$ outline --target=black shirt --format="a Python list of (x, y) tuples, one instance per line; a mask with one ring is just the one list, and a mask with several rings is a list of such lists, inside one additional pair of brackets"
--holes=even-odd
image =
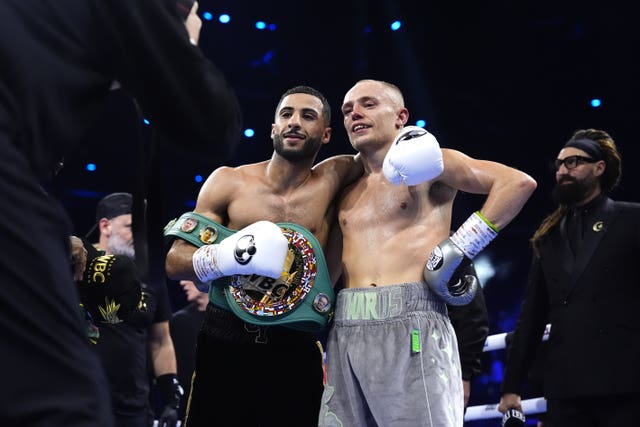
[(130, 317), (120, 323), (109, 323), (101, 319), (96, 320), (100, 333), (95, 349), (99, 356), (105, 369), (110, 384), (114, 410), (114, 414), (128, 416), (143, 415), (149, 412), (149, 383), (147, 353), (149, 331), (153, 324), (169, 320), (171, 314), (167, 291), (164, 285), (155, 287), (150, 285), (142, 284), (142, 295), (138, 307)]
[(567, 212), (566, 217), (566, 230), (568, 239), (573, 253), (576, 254), (581, 250), (585, 249), (582, 245), (585, 234), (588, 230), (597, 225), (599, 214), (599, 210), (603, 205), (607, 198), (605, 194), (601, 194), (584, 205), (577, 207), (570, 208)]

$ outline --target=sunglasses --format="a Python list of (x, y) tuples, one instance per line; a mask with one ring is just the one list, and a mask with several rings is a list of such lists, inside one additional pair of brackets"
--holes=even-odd
[(567, 170), (575, 169), (578, 165), (585, 163), (594, 163), (598, 161), (598, 160), (591, 158), (583, 156), (577, 155), (572, 155), (574, 156), (569, 156), (563, 159), (557, 159), (551, 164), (552, 170), (557, 171), (563, 163)]

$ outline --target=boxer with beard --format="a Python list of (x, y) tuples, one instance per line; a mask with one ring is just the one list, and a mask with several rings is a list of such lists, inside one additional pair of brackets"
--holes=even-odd
[(544, 220), (531, 239), (534, 256), (524, 299), (507, 360), (499, 410), (504, 413), (512, 407), (522, 412), (521, 399), (523, 382), (537, 352), (546, 323), (551, 322), (543, 380), (544, 396), (547, 400), (545, 427), (610, 427), (637, 424), (636, 409), (640, 403), (640, 343), (636, 314), (640, 301), (640, 280), (635, 266), (640, 256), (640, 204), (613, 200), (607, 196), (619, 182), (621, 174), (621, 157), (611, 136), (603, 130), (586, 129), (575, 132), (560, 151), (554, 163), (556, 183), (553, 196), (558, 208)]
[[(188, 427), (217, 425), (220, 419), (238, 419), (234, 425), (253, 426), (316, 426), (323, 387), (323, 361), (316, 333), (280, 326), (259, 326), (240, 318), (224, 304), (221, 287), (214, 284), (209, 289), (210, 300), (198, 338), (194, 373), (185, 422)], [(194, 212), (200, 225), (208, 219), (231, 230), (243, 230), (257, 222), (292, 223), (303, 227), (315, 236), (320, 247), (313, 247), (317, 257), (324, 250), (332, 279), (339, 275), (339, 251), (336, 260), (332, 260), (335, 251), (326, 250), (335, 218), (334, 200), (342, 189), (362, 174), (362, 166), (353, 155), (334, 156), (314, 165), (319, 149), (331, 139), (331, 108), (325, 97), (316, 89), (306, 86), (298, 86), (286, 91), (278, 102), (271, 130), (274, 152), (269, 160), (235, 167), (221, 167), (212, 172), (200, 190)], [(194, 242), (176, 239), (167, 255), (166, 267), (169, 278), (195, 281), (200, 287), (214, 279), (194, 270), (202, 252), (224, 244), (214, 244), (193, 226), (194, 221), (177, 223), (184, 233), (195, 237)], [(268, 258), (277, 259), (276, 251), (268, 247)], [(276, 261), (279, 273), (283, 271), (282, 261)], [(220, 259), (206, 264), (220, 267)], [(324, 313), (324, 307), (317, 305), (314, 310)], [(256, 257), (263, 251), (258, 243)], [(256, 263), (255, 259), (247, 263), (248, 267)], [(252, 233), (256, 238), (262, 230)], [(304, 301), (314, 301), (310, 296)]]

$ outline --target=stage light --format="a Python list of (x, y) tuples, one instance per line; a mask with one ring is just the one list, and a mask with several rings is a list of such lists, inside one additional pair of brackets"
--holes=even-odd
[(93, 163), (88, 163), (86, 166), (86, 170), (90, 172), (94, 172), (97, 168), (95, 164)]
[(273, 51), (269, 51), (265, 53), (262, 58), (262, 63), (265, 64), (269, 63), (273, 58), (274, 54), (274, 52)]
[(426, 121), (421, 119), (416, 121), (416, 126), (422, 127), (425, 128), (426, 126)]
[(199, 183), (203, 181), (203, 177), (202, 176), (198, 174), (197, 176), (196, 174), (194, 178), (195, 182)]
[(231, 19), (229, 15), (227, 14), (221, 14), (218, 19), (220, 23), (226, 24), (230, 22)]
[(270, 31), (275, 31), (277, 28), (278, 27), (274, 24), (269, 24), (269, 26), (268, 27)]
[(601, 100), (597, 98), (595, 98), (590, 101), (590, 103), (591, 107), (596, 108), (600, 107), (601, 105)]
[(496, 273), (496, 270), (494, 266), (490, 257), (486, 254), (482, 254), (474, 259), (474, 264), (477, 275), (481, 285), (483, 287), (488, 283), (490, 279), (494, 277)]
[(204, 12), (202, 15), (202, 17), (206, 20), (211, 21), (213, 19), (213, 15), (209, 12)]
[(264, 30), (266, 27), (266, 23), (262, 21), (258, 21), (257, 23), (256, 21), (255, 27), (259, 30)]
[(402, 23), (401, 22), (396, 20), (396, 21), (393, 22), (390, 27), (392, 31), (396, 31), (400, 29), (402, 25)]
[(246, 128), (244, 132), (245, 137), (250, 138), (251, 138), (255, 135), (255, 131), (252, 129), (250, 128)]
[(150, 121), (148, 119), (144, 118), (143, 117), (143, 122), (145, 125), (149, 125), (150, 123)]

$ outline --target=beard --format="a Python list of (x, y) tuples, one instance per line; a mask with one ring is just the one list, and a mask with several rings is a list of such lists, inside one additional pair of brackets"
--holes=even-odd
[(588, 197), (596, 189), (598, 181), (596, 177), (591, 176), (579, 181), (571, 177), (563, 177), (561, 181), (557, 182), (552, 192), (552, 198), (556, 203), (571, 206), (577, 205)]
[(289, 148), (285, 148), (281, 135), (278, 134), (273, 136), (273, 141), (274, 151), (280, 156), (291, 162), (296, 162), (304, 160), (313, 159), (317, 154), (321, 145), (321, 139), (316, 137), (316, 138), (309, 137), (302, 147), (294, 149)]
[(120, 235), (114, 233), (109, 239), (107, 246), (109, 252), (115, 255), (122, 255), (127, 257), (131, 259), (135, 259), (135, 250), (132, 242), (125, 241)]

